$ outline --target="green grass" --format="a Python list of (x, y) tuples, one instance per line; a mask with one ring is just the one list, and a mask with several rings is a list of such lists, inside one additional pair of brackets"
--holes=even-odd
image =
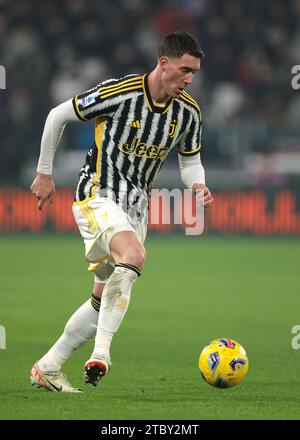
[[(89, 297), (92, 286), (92, 276), (87, 272), (83, 256), (83, 246), (79, 237), (50, 236), (17, 236), (0, 238), (1, 258), (0, 324), (5, 326), (7, 333), (7, 350), (0, 350), (0, 419), (168, 419), (172, 420), (233, 419), (300, 419), (299, 382), (300, 352), (291, 348), (291, 326), (300, 323), (300, 279), (299, 275), (300, 241), (293, 239), (246, 239), (198, 237), (150, 237), (147, 242), (148, 257), (142, 276), (135, 284), (129, 311), (112, 344), (113, 367), (109, 375), (95, 388), (82, 385), (82, 365), (92, 352), (92, 341), (78, 351), (63, 367), (73, 385), (84, 387), (83, 395), (59, 394), (35, 389), (30, 386), (28, 374), (33, 362), (45, 352), (60, 334), (67, 319), (79, 305)], [(197, 363), (199, 352), (210, 339), (227, 336), (237, 340), (246, 348), (250, 363), (249, 372), (243, 383), (235, 388), (222, 390), (211, 387), (202, 380)]]

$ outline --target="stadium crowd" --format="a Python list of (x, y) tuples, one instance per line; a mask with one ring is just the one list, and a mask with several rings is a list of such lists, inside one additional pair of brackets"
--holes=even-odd
[[(7, 89), (0, 91), (1, 113), (0, 124), (2, 159), (0, 165), (1, 182), (18, 181), (23, 164), (32, 157), (37, 157), (43, 125), (47, 114), (52, 107), (107, 78), (122, 76), (128, 73), (143, 73), (149, 71), (154, 65), (156, 47), (161, 36), (172, 30), (187, 30), (197, 37), (206, 55), (203, 64), (203, 68), (195, 79), (190, 92), (204, 110), (205, 128), (203, 133), (206, 150), (206, 160), (239, 165), (246, 151), (269, 151), (283, 146), (293, 148), (300, 147), (295, 140), (299, 135), (299, 124), (300, 96), (291, 87), (291, 66), (300, 63), (300, 2), (296, 0), (252, 0), (248, 2), (240, 0), (171, 0), (167, 1), (151, 0), (45, 0), (41, 2), (30, 0), (0, 0), (0, 37), (1, 63), (7, 71)], [(86, 148), (89, 141), (86, 124), (79, 124), (67, 133), (66, 149)]]

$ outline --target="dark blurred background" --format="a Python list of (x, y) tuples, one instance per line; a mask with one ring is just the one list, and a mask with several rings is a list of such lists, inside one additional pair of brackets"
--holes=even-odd
[[(155, 66), (157, 45), (164, 34), (176, 30), (188, 31), (197, 38), (206, 55), (200, 72), (196, 76), (189, 92), (200, 104), (204, 122), (202, 159), (206, 169), (207, 183), (215, 190), (244, 190), (258, 189), (276, 191), (283, 188), (291, 190), (296, 209), (298, 202), (298, 193), (300, 162), (300, 92), (291, 87), (292, 66), (300, 63), (300, 0), (164, 0), (100, 0), (45, 0), (41, 2), (30, 0), (0, 0), (0, 33), (1, 63), (7, 70), (7, 89), (1, 91), (1, 116), (0, 121), (1, 141), (0, 184), (27, 188), (34, 176), (44, 122), (51, 108), (107, 78), (122, 76), (129, 73), (147, 73)], [(93, 139), (93, 122), (68, 125), (55, 158), (55, 178), (58, 186), (74, 187), (79, 169), (83, 162), (86, 151)], [(164, 165), (156, 185), (171, 187), (180, 185), (176, 153)]]

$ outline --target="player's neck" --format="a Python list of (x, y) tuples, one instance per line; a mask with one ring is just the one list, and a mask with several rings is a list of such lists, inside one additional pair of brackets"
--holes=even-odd
[(167, 103), (167, 102), (170, 98), (170, 96), (166, 94), (166, 93), (163, 88), (163, 86), (161, 80), (160, 73), (156, 67), (149, 75), (148, 78), (148, 85), (151, 97), (153, 101), (154, 102), (162, 104)]

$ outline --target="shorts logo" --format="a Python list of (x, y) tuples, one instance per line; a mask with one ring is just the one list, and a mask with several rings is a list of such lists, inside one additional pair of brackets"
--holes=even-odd
[(178, 121), (177, 120), (173, 120), (170, 125), (170, 129), (169, 133), (168, 133), (171, 138), (174, 138), (175, 135), (177, 130), (178, 125)]
[(162, 160), (166, 155), (168, 151), (168, 149), (154, 145), (149, 145), (149, 146), (145, 143), (140, 142), (139, 138), (135, 137), (133, 140), (131, 145), (127, 144), (122, 144), (121, 147), (121, 151), (126, 154), (131, 155), (129, 154), (133, 154), (137, 157), (146, 157), (150, 159), (159, 160), (157, 159)]
[(130, 127), (136, 128), (140, 128), (140, 121), (138, 120), (133, 121), (130, 125)]

